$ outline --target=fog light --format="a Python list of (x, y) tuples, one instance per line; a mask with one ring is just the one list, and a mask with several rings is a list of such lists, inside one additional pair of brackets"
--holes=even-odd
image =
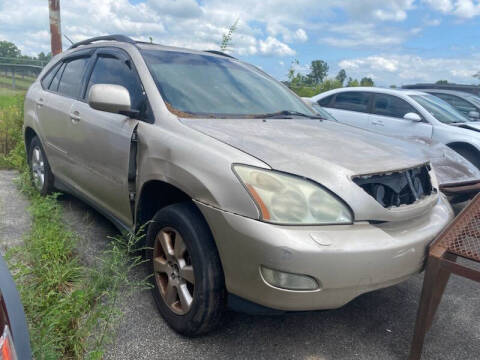
[(314, 290), (320, 288), (316, 280), (309, 276), (300, 274), (293, 274), (271, 269), (261, 266), (261, 273), (264, 280), (269, 284), (275, 287), (292, 290)]

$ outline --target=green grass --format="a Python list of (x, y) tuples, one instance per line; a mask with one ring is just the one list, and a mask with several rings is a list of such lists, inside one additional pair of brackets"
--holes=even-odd
[(98, 255), (95, 268), (82, 265), (77, 249), (77, 235), (68, 228), (63, 219), (62, 206), (57, 200), (58, 194), (43, 197), (32, 187), (26, 157), (21, 131), (23, 119), (23, 97), (6, 99), (0, 108), (5, 124), (13, 142), (13, 148), (6, 157), (0, 157), (0, 164), (20, 171), (19, 187), (23, 193), (27, 195), (31, 203), (32, 227), (24, 240), (24, 245), (12, 248), (7, 253), (7, 259), (19, 290), (26, 314), (35, 359), (102, 359), (105, 344), (110, 341), (113, 328), (121, 315), (116, 305), (120, 293), (148, 287), (147, 281), (130, 281), (131, 270), (143, 262), (137, 245), (143, 236), (129, 235), (112, 238), (108, 248), (104, 253)]
[[(15, 78), (15, 86), (17, 90), (27, 90), (28, 88), (35, 80), (34, 78), (29, 77), (21, 78), (23, 77), (17, 75)], [(0, 73), (0, 87), (5, 88), (11, 88), (12, 86), (12, 78), (10, 74), (6, 76), (5, 75), (4, 73)]]

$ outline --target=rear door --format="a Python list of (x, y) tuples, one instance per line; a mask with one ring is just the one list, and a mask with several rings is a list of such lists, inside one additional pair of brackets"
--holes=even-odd
[(371, 98), (371, 94), (367, 92), (355, 91), (338, 92), (332, 99), (327, 102), (328, 98), (319, 101), (319, 104), (325, 108), (334, 118), (340, 122), (360, 128), (368, 129), (369, 125), (369, 114), (368, 114)]
[(420, 138), (429, 141), (432, 135), (432, 126), (424, 120), (420, 122), (411, 121), (403, 118), (406, 113), (415, 113), (422, 117), (420, 113), (411, 105), (406, 101), (399, 97), (387, 94), (375, 93), (373, 98), (372, 107), (372, 113), (370, 117), (369, 126), (370, 131), (386, 135), (409, 139), (414, 138)]
[(73, 105), (79, 98), (86, 67), (90, 57), (89, 52), (78, 52), (62, 60), (51, 79), (47, 78), (49, 74), (43, 79), (48, 86), (37, 100), (37, 112), (44, 137), (47, 155), (49, 159), (54, 173), (58, 177), (68, 182), (74, 181), (72, 170), (74, 167), (74, 154), (71, 147), (72, 124), (71, 109)]
[(79, 186), (84, 193), (105, 210), (125, 225), (129, 226), (133, 223), (132, 218), (128, 179), (132, 136), (138, 120), (130, 118), (124, 115), (99, 111), (90, 107), (87, 102), (89, 90), (94, 84), (114, 84), (124, 86), (129, 92), (131, 100), (132, 109), (139, 110), (141, 119), (148, 117), (148, 102), (140, 80), (132, 61), (123, 50), (112, 48), (104, 48), (96, 52), (93, 66), (88, 77), (83, 95), (83, 101), (76, 103), (72, 110), (80, 119), (75, 125), (75, 136), (72, 142), (79, 164)]

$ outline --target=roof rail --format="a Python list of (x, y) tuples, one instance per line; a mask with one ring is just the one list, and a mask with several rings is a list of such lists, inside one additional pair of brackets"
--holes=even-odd
[(114, 34), (116, 35), (110, 35), (95, 37), (84, 40), (83, 40), (72, 45), (71, 45), (69, 49), (72, 49), (82, 45), (86, 45), (99, 41), (115, 41), (133, 44), (136, 44), (136, 41), (124, 35)]
[(238, 60), (236, 58), (223, 52), (215, 50), (205, 50), (205, 52), (227, 57)]

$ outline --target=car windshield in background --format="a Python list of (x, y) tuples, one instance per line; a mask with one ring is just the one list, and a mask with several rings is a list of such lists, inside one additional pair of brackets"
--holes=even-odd
[(431, 95), (409, 95), (413, 99), (423, 107), (439, 121), (443, 123), (462, 123), (469, 122), (469, 120), (447, 103), (439, 98), (435, 96)]
[(318, 103), (314, 102), (311, 105), (314, 110), (323, 118), (326, 120), (338, 121), (334, 118), (334, 117), (319, 105)]
[(472, 97), (468, 97), (467, 99), (478, 107), (480, 107), (480, 98), (475, 96), (470, 96)]
[(142, 50), (142, 54), (161, 94), (170, 109), (178, 115), (186, 117), (259, 117), (263, 115), (281, 113), (289, 113), (288, 117), (294, 116), (299, 113), (314, 117), (316, 116), (314, 112), (280, 83), (255, 68), (229, 58), (223, 57), (170, 51), (152, 50)]

